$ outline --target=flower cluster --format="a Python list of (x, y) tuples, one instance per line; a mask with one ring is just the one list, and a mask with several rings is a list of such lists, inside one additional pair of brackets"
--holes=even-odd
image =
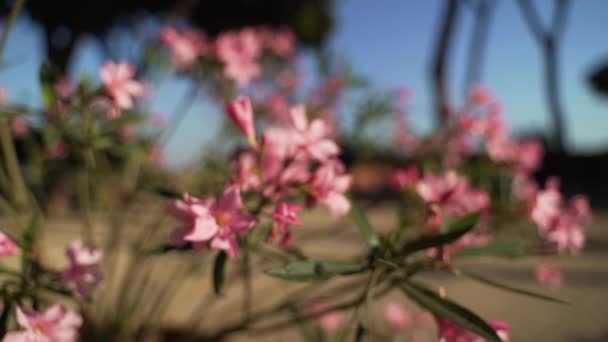
[(76, 298), (85, 300), (89, 300), (91, 295), (91, 291), (102, 283), (103, 278), (98, 265), (103, 255), (101, 250), (85, 246), (79, 239), (70, 243), (67, 248), (66, 254), (69, 261), (69, 265), (62, 273), (61, 278), (62, 284), (66, 287), (73, 287)]
[(295, 51), (295, 38), (292, 32), (285, 28), (274, 30), (266, 27), (258, 28), (244, 28), (240, 30), (221, 32), (215, 40), (208, 39), (203, 32), (188, 29), (180, 32), (173, 28), (167, 27), (161, 31), (161, 40), (170, 50), (172, 63), (181, 71), (190, 71), (200, 57), (219, 61), (222, 65), (222, 72), (225, 77), (233, 81), (240, 86), (245, 86), (260, 75), (261, 71), (260, 60), (265, 49), (280, 58), (288, 59), (292, 58)]
[(558, 189), (558, 182), (554, 179), (548, 181), (545, 189), (538, 191), (535, 197), (534, 205), (530, 214), (531, 218), (537, 225), (539, 229), (539, 234), (547, 241), (557, 246), (558, 252), (576, 254), (584, 247), (585, 239), (585, 234), (584, 230), (585, 226), (591, 223), (591, 215), (590, 206), (586, 197), (579, 195), (572, 198), (569, 202), (565, 203)]
[[(288, 245), (291, 240), (290, 225), (301, 226), (298, 215), (303, 206), (285, 199), (304, 195), (309, 206), (317, 202), (327, 205), (335, 218), (350, 211), (350, 203), (345, 194), (351, 183), (351, 177), (345, 173), (343, 164), (336, 158), (340, 150), (337, 144), (327, 136), (327, 124), (321, 119), (308, 120), (304, 107), (300, 105), (290, 109), (289, 120), (280, 125), (270, 125), (266, 127), (260, 144), (256, 135), (253, 110), (249, 97), (239, 97), (226, 105), (226, 112), (249, 142), (249, 148), (238, 153), (231, 162), (233, 173), (228, 186), (219, 200), (209, 198), (202, 200), (187, 194), (180, 200), (171, 204), (170, 213), (180, 221), (180, 225), (172, 235), (172, 241), (180, 246), (191, 242), (198, 251), (209, 247), (221, 250), (234, 257), (238, 252), (238, 237), (245, 236), (257, 223), (257, 216), (264, 208), (264, 204), (276, 203), (271, 216), (273, 221), (268, 240), (279, 240), (282, 245)], [(258, 195), (261, 205), (250, 214), (244, 206), (241, 196), (241, 191)]]
[(204, 250), (209, 246), (216, 249), (225, 251), (229, 256), (234, 257), (238, 254), (238, 238), (248, 233), (256, 225), (256, 218), (245, 211), (238, 186), (232, 185), (227, 188), (219, 199), (211, 198), (199, 199), (188, 194), (184, 195), (182, 200), (175, 201), (170, 207), (170, 213), (180, 221), (180, 225), (173, 231), (172, 240), (178, 246), (188, 243), (192, 243), (196, 250)]
[[(438, 318), (439, 326), (440, 342), (454, 342), (458, 341), (477, 342), (484, 342), (488, 341), (446, 319)], [(493, 328), (500, 339), (504, 342), (509, 342), (509, 335), (510, 325), (508, 322), (492, 320), (487, 323)]]
[(8, 333), (2, 340), (4, 342), (28, 342), (37, 341), (60, 342), (73, 342), (78, 341), (78, 330), (82, 324), (82, 317), (78, 314), (69, 310), (64, 306), (60, 304), (54, 304), (41, 313), (39, 313), (27, 307), (17, 307), (16, 312), (16, 317), (17, 323), (23, 330)]

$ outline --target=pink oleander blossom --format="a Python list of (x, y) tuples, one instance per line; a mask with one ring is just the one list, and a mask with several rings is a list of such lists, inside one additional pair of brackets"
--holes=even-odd
[[(446, 319), (438, 318), (439, 332), (439, 342), (488, 342), (485, 338), (480, 337), (474, 333), (467, 330)], [(494, 321), (496, 320), (487, 322), (496, 332), (496, 333), (502, 342), (509, 342), (509, 336), (510, 324), (503, 321)]]
[(490, 204), (490, 200), (488, 194), (483, 191), (471, 188), (467, 179), (459, 175), (454, 170), (449, 170), (440, 176), (429, 172), (419, 181), (416, 187), (417, 193), (427, 205), (430, 210), (431, 215), (428, 222), (430, 226), (438, 227), (442, 224), (445, 217), (457, 218), (473, 212), (484, 211), (488, 211)]
[(561, 266), (557, 264), (545, 261), (538, 264), (536, 268), (536, 278), (538, 283), (543, 286), (554, 289), (562, 287), (564, 280), (564, 275), (563, 270)]
[(390, 303), (385, 306), (384, 311), (384, 318), (390, 328), (394, 333), (398, 333), (403, 332), (410, 329), (413, 325), (413, 319), (412, 314), (405, 309), (402, 305), (395, 303)]
[(340, 151), (338, 145), (332, 140), (327, 137), (331, 133), (330, 128), (324, 120), (320, 119), (314, 119), (309, 123), (306, 113), (306, 109), (302, 104), (291, 108), (290, 113), (290, 118), (293, 137), (299, 151), (303, 151), (306, 157), (322, 162), (337, 155)]
[(25, 118), (18, 116), (20, 117), (15, 117), (11, 122), (11, 128), (12, 134), (15, 138), (20, 139), (22, 139), (28, 137), (30, 133), (30, 126), (28, 122)]
[(69, 156), (70, 152), (69, 146), (62, 140), (57, 140), (53, 145), (48, 148), (47, 154), (48, 158), (52, 160), (63, 160), (67, 158)]
[(91, 295), (91, 291), (102, 283), (103, 278), (98, 265), (102, 257), (102, 251), (98, 249), (86, 247), (80, 240), (72, 241), (68, 246), (66, 252), (69, 262), (68, 267), (63, 271), (61, 276), (62, 284), (67, 287), (73, 287), (77, 298), (85, 300), (89, 300)]
[(205, 53), (207, 48), (206, 38), (204, 33), (194, 30), (185, 30), (181, 32), (176, 31), (174, 28), (169, 27), (162, 29), (161, 36), (161, 41), (171, 50), (171, 61), (180, 70), (189, 70), (195, 62), (197, 58)]
[(133, 79), (135, 72), (135, 68), (128, 63), (124, 62), (119, 63), (107, 62), (100, 68), (100, 74), (106, 90), (109, 96), (113, 101), (117, 108), (122, 109), (129, 109), (133, 108), (133, 98), (143, 96), (145, 92), (144, 84)]
[(78, 330), (82, 324), (82, 319), (79, 314), (69, 310), (60, 304), (54, 304), (41, 313), (36, 312), (31, 309), (17, 306), (16, 311), (16, 319), (17, 323), (23, 330), (8, 333), (2, 340), (4, 342), (74, 342), (78, 340)]
[(53, 87), (56, 93), (60, 98), (65, 99), (69, 98), (71, 96), (76, 92), (77, 86), (74, 81), (68, 78), (63, 78), (59, 80), (53, 85)]
[(255, 148), (257, 145), (255, 130), (254, 115), (251, 101), (248, 97), (240, 96), (231, 102), (226, 103), (225, 109), (229, 117), (241, 131), (244, 134), (251, 146)]
[(513, 153), (513, 161), (517, 170), (526, 174), (528, 174), (539, 169), (542, 163), (544, 155), (544, 150), (543, 146), (541, 142), (536, 140), (519, 141), (515, 146), (515, 150)]
[(273, 241), (279, 237), (281, 245), (286, 246), (290, 244), (292, 236), (289, 227), (292, 226), (301, 226), (302, 224), (297, 214), (303, 209), (300, 205), (292, 203), (281, 202), (276, 206), (272, 216), (273, 220), (273, 224), (269, 240)]
[(196, 249), (203, 250), (208, 245), (212, 248), (225, 251), (230, 256), (235, 258), (238, 254), (238, 243), (237, 238), (246, 234), (254, 227), (257, 221), (255, 217), (245, 212), (238, 185), (234, 184), (227, 187), (221, 197), (217, 200), (213, 198), (201, 199), (185, 194), (182, 200), (175, 201), (169, 208), (170, 212), (181, 223), (172, 234), (172, 241), (178, 245), (193, 243)]
[(550, 243), (554, 244), (557, 248), (558, 252), (563, 253), (577, 254), (584, 247), (586, 236), (585, 227), (591, 223), (591, 213), (589, 204), (587, 198), (581, 195), (573, 197), (568, 203), (564, 202), (561, 195), (558, 191), (556, 181), (548, 181), (546, 189), (539, 191), (530, 215), (539, 228), (539, 234)]
[(334, 335), (341, 327), (343, 323), (344, 319), (344, 313), (339, 311), (334, 311), (324, 312), (326, 309), (325, 305), (321, 304), (313, 304), (311, 309), (312, 313), (318, 315), (318, 321), (321, 328), (325, 334), (330, 335)]
[(398, 191), (404, 190), (409, 187), (414, 187), (417, 183), (420, 177), (418, 168), (415, 166), (411, 166), (406, 168), (394, 170), (390, 176), (389, 183), (392, 189)]
[[(490, 205), (490, 199), (487, 193), (483, 191), (471, 188), (467, 179), (459, 175), (454, 170), (450, 170), (442, 175), (435, 175), (431, 173), (426, 173), (424, 177), (417, 183), (417, 193), (423, 200), (427, 206), (429, 215), (427, 222), (428, 227), (432, 233), (436, 233), (439, 228), (443, 225), (446, 219), (456, 219), (468, 214), (476, 212), (481, 212), (485, 214), (489, 211)], [(436, 248), (429, 249), (427, 252), (430, 256), (439, 257), (447, 261), (449, 260), (452, 254), (466, 247), (476, 247), (486, 245), (490, 240), (488, 235), (476, 230), (466, 234), (454, 243)]]
[(345, 195), (352, 183), (352, 177), (344, 173), (344, 167), (339, 161), (331, 160), (326, 162), (318, 168), (314, 174), (310, 183), (310, 189), (312, 197), (319, 202), (324, 204), (329, 208), (332, 215), (335, 218), (342, 216), (350, 211), (351, 207), (350, 201)]
[(17, 244), (9, 237), (4, 233), (0, 231), (0, 257), (7, 256), (12, 256), (18, 254), (19, 250), (19, 248)]
[(472, 105), (481, 106), (485, 106), (495, 102), (494, 96), (489, 89), (481, 85), (473, 85), (469, 90), (469, 100)]
[(231, 31), (220, 34), (215, 43), (215, 52), (217, 56), (224, 64), (224, 76), (234, 81), (241, 86), (249, 84), (254, 78), (258, 77), (261, 71), (257, 61), (261, 51), (261, 42), (254, 30), (246, 28), (239, 31)]
[(261, 189), (262, 181), (258, 158), (257, 154), (250, 150), (248, 150), (237, 154), (235, 158), (231, 160), (230, 165), (233, 172), (233, 176), (232, 180), (234, 183), (239, 185), (242, 191), (253, 191)]

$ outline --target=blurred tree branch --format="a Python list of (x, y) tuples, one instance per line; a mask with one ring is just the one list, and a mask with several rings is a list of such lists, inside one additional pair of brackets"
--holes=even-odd
[(570, 4), (570, 0), (555, 0), (553, 16), (551, 24), (548, 29), (543, 29), (540, 17), (534, 8), (530, 0), (518, 0), (519, 7), (530, 31), (532, 35), (542, 49), (544, 67), (545, 83), (547, 102), (552, 119), (553, 147), (557, 153), (565, 153), (565, 140), (566, 130), (564, 122), (565, 116), (560, 93), (559, 62), (559, 56), (558, 52), (566, 23), (567, 15)]
[(489, 26), (496, 3), (495, 0), (478, 0), (471, 8), (475, 17), (475, 20), (470, 44), (467, 67), (465, 77), (464, 91), (466, 95), (471, 87), (476, 83), (480, 82), (481, 78), (481, 73), (483, 69), (483, 57), (485, 52), (489, 30)]
[(447, 74), (446, 69), (454, 34), (459, 8), (459, 4), (457, 0), (447, 0), (444, 7), (441, 24), (437, 38), (435, 50), (433, 59), (431, 72), (432, 84), (432, 90), (434, 94), (434, 98), (436, 121), (438, 127), (443, 125), (446, 121), (449, 115), (449, 97), (447, 83)]

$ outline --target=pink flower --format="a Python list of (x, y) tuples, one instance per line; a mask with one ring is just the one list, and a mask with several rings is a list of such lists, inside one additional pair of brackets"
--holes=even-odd
[(16, 312), (16, 320), (18, 325), (25, 329), (20, 331), (8, 333), (3, 339), (4, 342), (74, 342), (78, 340), (78, 330), (82, 323), (82, 319), (80, 315), (72, 311), (68, 311), (62, 304), (54, 304), (46, 309), (42, 314), (38, 313), (29, 308), (17, 307)]
[(469, 101), (474, 105), (482, 106), (487, 105), (495, 101), (493, 95), (489, 89), (481, 85), (475, 85), (470, 88), (469, 93)]
[(238, 244), (237, 237), (245, 235), (256, 225), (256, 218), (245, 212), (238, 185), (234, 184), (227, 187), (222, 196), (216, 201), (213, 197), (202, 200), (189, 195), (185, 194), (182, 200), (175, 201), (170, 207), (170, 213), (181, 222), (171, 237), (176, 244), (194, 243), (197, 249), (203, 249), (209, 244), (212, 248), (225, 251), (230, 256), (235, 258), (238, 253)]
[(218, 57), (224, 64), (224, 75), (228, 78), (234, 80), (238, 85), (242, 86), (246, 85), (260, 74), (260, 68), (257, 61), (261, 51), (261, 43), (256, 33), (251, 29), (244, 29), (237, 32), (235, 31), (225, 32), (219, 35), (215, 44), (215, 52)]
[(295, 36), (289, 29), (283, 28), (273, 34), (267, 42), (270, 49), (276, 54), (284, 58), (289, 58), (293, 57), (294, 52), (295, 48)]
[(556, 188), (550, 188), (539, 191), (537, 195), (534, 207), (531, 213), (532, 220), (540, 227), (542, 231), (547, 231), (554, 225), (560, 214), (562, 199), (561, 195)]
[(529, 173), (537, 170), (541, 165), (544, 154), (544, 150), (543, 146), (540, 141), (534, 140), (529, 140), (520, 142), (515, 145), (515, 150), (513, 154), (513, 158), (517, 169), (524, 173)]
[(254, 115), (251, 102), (249, 98), (244, 96), (239, 96), (231, 102), (226, 103), (225, 109), (228, 115), (246, 137), (251, 146), (255, 148), (257, 144), (255, 133)]
[(547, 189), (538, 192), (534, 206), (531, 212), (531, 218), (538, 225), (540, 235), (550, 242), (556, 245), (559, 252), (568, 252), (572, 254), (576, 254), (584, 247), (585, 241), (585, 234), (584, 227), (591, 223), (591, 216), (590, 207), (585, 196), (576, 196), (566, 205), (563, 203), (561, 195), (557, 189), (557, 183), (554, 179), (547, 182)]
[(288, 101), (284, 95), (276, 93), (269, 97), (267, 104), (268, 109), (275, 117), (280, 119), (286, 121), (288, 120), (287, 115), (288, 115), (289, 107)]
[(392, 189), (398, 191), (405, 189), (405, 188), (415, 186), (418, 181), (420, 177), (418, 168), (415, 166), (410, 166), (404, 169), (397, 169), (391, 174), (389, 182)]
[(385, 306), (384, 313), (384, 317), (392, 331), (397, 333), (405, 331), (411, 328), (413, 324), (413, 319), (411, 313), (405, 310), (403, 306), (396, 303), (390, 303)]
[(230, 164), (233, 171), (233, 176), (232, 181), (240, 186), (241, 190), (245, 191), (256, 190), (260, 189), (262, 181), (258, 164), (258, 156), (252, 151), (248, 150), (240, 153), (232, 160)]
[(536, 278), (539, 284), (551, 288), (560, 288), (563, 283), (564, 274), (561, 266), (548, 262), (542, 262), (537, 265), (536, 271)]
[(59, 80), (53, 86), (55, 91), (60, 98), (65, 99), (69, 98), (76, 90), (76, 86), (72, 80), (68, 78), (63, 78)]
[(417, 184), (416, 189), (419, 196), (427, 203), (439, 203), (447, 201), (451, 195), (460, 193), (467, 185), (466, 179), (460, 176), (454, 170), (449, 170), (443, 175), (438, 176), (428, 172), (424, 176)]
[(124, 62), (119, 63), (107, 62), (101, 67), (100, 72), (101, 78), (109, 95), (119, 109), (129, 109), (133, 108), (133, 97), (139, 97), (144, 95), (145, 90), (143, 84), (132, 79), (135, 73), (134, 67), (128, 63)]
[(278, 235), (281, 235), (281, 244), (284, 246), (288, 246), (291, 241), (291, 233), (289, 230), (290, 225), (300, 226), (303, 224), (298, 217), (298, 214), (303, 208), (299, 205), (292, 203), (281, 202), (276, 206), (272, 216), (273, 220), (273, 226), (269, 238), (272, 242)]
[(329, 160), (319, 167), (314, 174), (310, 184), (311, 192), (312, 197), (318, 201), (324, 204), (329, 208), (331, 213), (334, 218), (344, 215), (350, 211), (351, 205), (348, 199), (346, 198), (345, 193), (350, 187), (352, 183), (352, 177), (344, 173), (344, 167), (340, 162), (333, 160)]
[(48, 153), (48, 157), (53, 160), (61, 160), (66, 159), (69, 155), (69, 148), (67, 144), (62, 140), (58, 140), (54, 145), (49, 148)]
[(4, 233), (0, 231), (0, 257), (3, 256), (11, 256), (15, 255), (19, 252), (19, 248), (15, 242), (9, 237)]
[(190, 69), (198, 57), (204, 53), (206, 48), (206, 38), (203, 33), (195, 30), (186, 30), (181, 33), (170, 27), (165, 27), (161, 33), (161, 41), (168, 46), (171, 52), (171, 61), (178, 69), (185, 70)]
[(488, 194), (483, 191), (472, 189), (469, 185), (467, 179), (459, 175), (454, 170), (449, 170), (442, 175), (437, 176), (429, 172), (418, 183), (416, 187), (417, 192), (427, 205), (432, 215), (429, 220), (429, 226), (438, 227), (442, 224), (445, 217), (457, 218), (473, 212), (482, 211), (488, 211), (490, 204), (490, 200)]
[(90, 294), (92, 290), (100, 285), (103, 279), (98, 265), (102, 257), (102, 251), (98, 249), (86, 247), (80, 240), (72, 241), (68, 246), (66, 252), (69, 262), (69, 266), (62, 272), (62, 282), (65, 287), (73, 286), (75, 290), (75, 294), (77, 298), (86, 300), (90, 299)]
[(331, 311), (323, 313), (326, 309), (323, 304), (313, 304), (311, 310), (313, 314), (319, 315), (318, 317), (320, 326), (324, 333), (328, 335), (332, 335), (336, 333), (340, 328), (343, 322), (344, 318), (344, 313), (337, 311)]
[(20, 117), (16, 117), (12, 120), (11, 127), (12, 133), (14, 137), (20, 139), (24, 138), (28, 136), (30, 132), (30, 129), (29, 124), (25, 118), (18, 116)]
[[(446, 319), (438, 318), (439, 332), (440, 337), (439, 342), (485, 342), (488, 341)], [(510, 324), (503, 321), (488, 321), (488, 324), (495, 329), (496, 333), (503, 342), (509, 342), (509, 336)]]
[(332, 140), (327, 138), (330, 131), (326, 122), (320, 119), (316, 119), (309, 123), (306, 114), (306, 108), (302, 105), (292, 107), (289, 114), (295, 142), (300, 150), (302, 150), (307, 157), (322, 162), (337, 155), (340, 151), (338, 145)]

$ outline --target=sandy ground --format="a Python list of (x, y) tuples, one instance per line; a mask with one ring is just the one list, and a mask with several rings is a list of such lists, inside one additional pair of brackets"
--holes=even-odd
[[(572, 306), (562, 306), (509, 293), (470, 280), (442, 274), (418, 277), (431, 286), (443, 286), (447, 291), (448, 297), (472, 309), (484, 318), (506, 320), (512, 323), (512, 341), (548, 341), (557, 342), (582, 341), (608, 341), (608, 230), (604, 228), (608, 213), (600, 213), (595, 215), (595, 222), (589, 229), (588, 247), (581, 256), (563, 260), (566, 276), (566, 287), (552, 291), (540, 289), (536, 284), (534, 277), (535, 258), (526, 258), (513, 261), (505, 261), (496, 259), (470, 260), (460, 263), (461, 267), (498, 281), (536, 291), (548, 291), (552, 295), (571, 302)], [(157, 262), (155, 273), (144, 281), (154, 284), (163, 284), (169, 279), (179, 279), (180, 285), (170, 300), (158, 304), (163, 309), (160, 318), (165, 326), (194, 326), (203, 331), (214, 331), (218, 325), (239, 321), (242, 292), (240, 285), (228, 279), (223, 296), (212, 306), (203, 300), (211, 291), (210, 269), (205, 267), (191, 273), (185, 278), (180, 278), (178, 269), (183, 265), (183, 259), (176, 255), (170, 255)], [(364, 246), (356, 230), (348, 220), (332, 222), (316, 212), (304, 218), (305, 226), (295, 235), (295, 241), (301, 239), (307, 241), (303, 248), (308, 255), (318, 258), (350, 257)], [(253, 312), (272, 304), (302, 285), (293, 285), (259, 274), (254, 277), (253, 292)], [(75, 236), (78, 231), (74, 222), (49, 222), (49, 228), (44, 237), (45, 253), (50, 259), (60, 264), (64, 261), (62, 246)], [(110, 308), (116, 299), (118, 274), (124, 274), (123, 257), (112, 265), (106, 291), (111, 294), (100, 299)], [(252, 340), (290, 341), (299, 339), (294, 328), (264, 336), (248, 337), (242, 334), (234, 334), (229, 340), (241, 341)], [(370, 211), (370, 219), (376, 227), (388, 227), (395, 219), (395, 212), (387, 206)], [(370, 309), (367, 317), (378, 327), (382, 326), (382, 303), (391, 300), (405, 301), (399, 293), (391, 293), (387, 298)], [(314, 239), (315, 232), (333, 231), (327, 240)], [(142, 277), (132, 276), (127, 277), (128, 283), (134, 283)], [(337, 284), (351, 279), (338, 279), (331, 284)], [(119, 247), (126, 250), (127, 243)], [(210, 260), (203, 255), (200, 260)], [(127, 299), (136, 294), (127, 294)]]

